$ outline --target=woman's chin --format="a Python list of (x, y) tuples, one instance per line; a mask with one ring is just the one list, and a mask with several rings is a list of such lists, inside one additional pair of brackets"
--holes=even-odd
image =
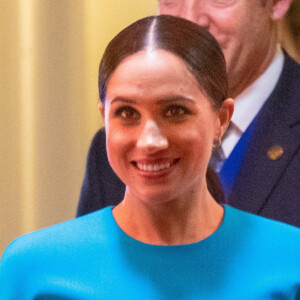
[(157, 190), (145, 189), (141, 192), (134, 193), (135, 195), (134, 197), (138, 199), (142, 202), (148, 205), (156, 205), (165, 204), (172, 201), (177, 198), (174, 194), (173, 190), (169, 189)]

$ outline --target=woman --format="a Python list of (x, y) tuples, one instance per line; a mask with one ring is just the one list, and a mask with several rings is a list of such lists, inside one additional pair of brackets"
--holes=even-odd
[(217, 146), (230, 120), (233, 109), (233, 99), (227, 99), (227, 82), (224, 58), (218, 44), (207, 31), (186, 20), (168, 16), (156, 16), (143, 19), (129, 26), (113, 39), (106, 49), (100, 65), (99, 76), (100, 110), (105, 120), (109, 161), (116, 173), (126, 185), (125, 198), (119, 205), (22, 237), (9, 246), (2, 259), (0, 267), (0, 289), (4, 299), (234, 299), (300, 299), (300, 256), (300, 242), (299, 229), (236, 210), (227, 206), (223, 207), (212, 197), (207, 187), (215, 187), (209, 175), (206, 181), (206, 172), (212, 149)]

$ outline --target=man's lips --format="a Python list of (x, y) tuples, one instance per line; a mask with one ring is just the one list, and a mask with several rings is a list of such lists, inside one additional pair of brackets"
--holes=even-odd
[(172, 159), (159, 161), (149, 161), (145, 160), (141, 161), (133, 161), (132, 164), (138, 169), (142, 171), (149, 172), (157, 172), (169, 169), (171, 167), (179, 161), (179, 158), (175, 159)]

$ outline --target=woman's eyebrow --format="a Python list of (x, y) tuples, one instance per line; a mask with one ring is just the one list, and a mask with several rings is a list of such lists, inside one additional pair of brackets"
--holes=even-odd
[[(186, 102), (193, 105), (196, 105), (196, 101), (190, 98), (178, 95), (173, 95), (175, 96), (170, 96), (164, 97), (156, 102), (157, 104), (161, 105), (170, 103), (175, 102)], [(134, 100), (129, 98), (117, 96), (111, 100), (111, 104), (114, 103), (120, 102), (130, 104), (134, 104), (138, 103)]]
[(166, 97), (162, 99), (157, 102), (159, 104), (163, 104), (175, 102), (181, 101), (179, 102), (187, 102), (193, 105), (195, 105), (196, 104), (194, 100), (190, 98), (185, 97), (183, 96), (176, 95), (172, 96)]
[(136, 102), (137, 101), (128, 98), (120, 97), (116, 97), (112, 99), (111, 102), (111, 103), (120, 102), (131, 104), (135, 104)]

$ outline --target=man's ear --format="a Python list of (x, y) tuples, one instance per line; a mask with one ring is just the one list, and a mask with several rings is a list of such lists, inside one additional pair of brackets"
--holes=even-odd
[(227, 98), (227, 99), (223, 101), (222, 105), (219, 111), (219, 137), (221, 138), (229, 125), (233, 114), (234, 108), (234, 100), (231, 98)]
[(274, 2), (273, 0), (272, 18), (274, 20), (278, 20), (283, 18), (287, 12), (293, 0), (275, 0)]
[(104, 108), (104, 104), (100, 101), (98, 103), (98, 108), (103, 119), (105, 118)]

